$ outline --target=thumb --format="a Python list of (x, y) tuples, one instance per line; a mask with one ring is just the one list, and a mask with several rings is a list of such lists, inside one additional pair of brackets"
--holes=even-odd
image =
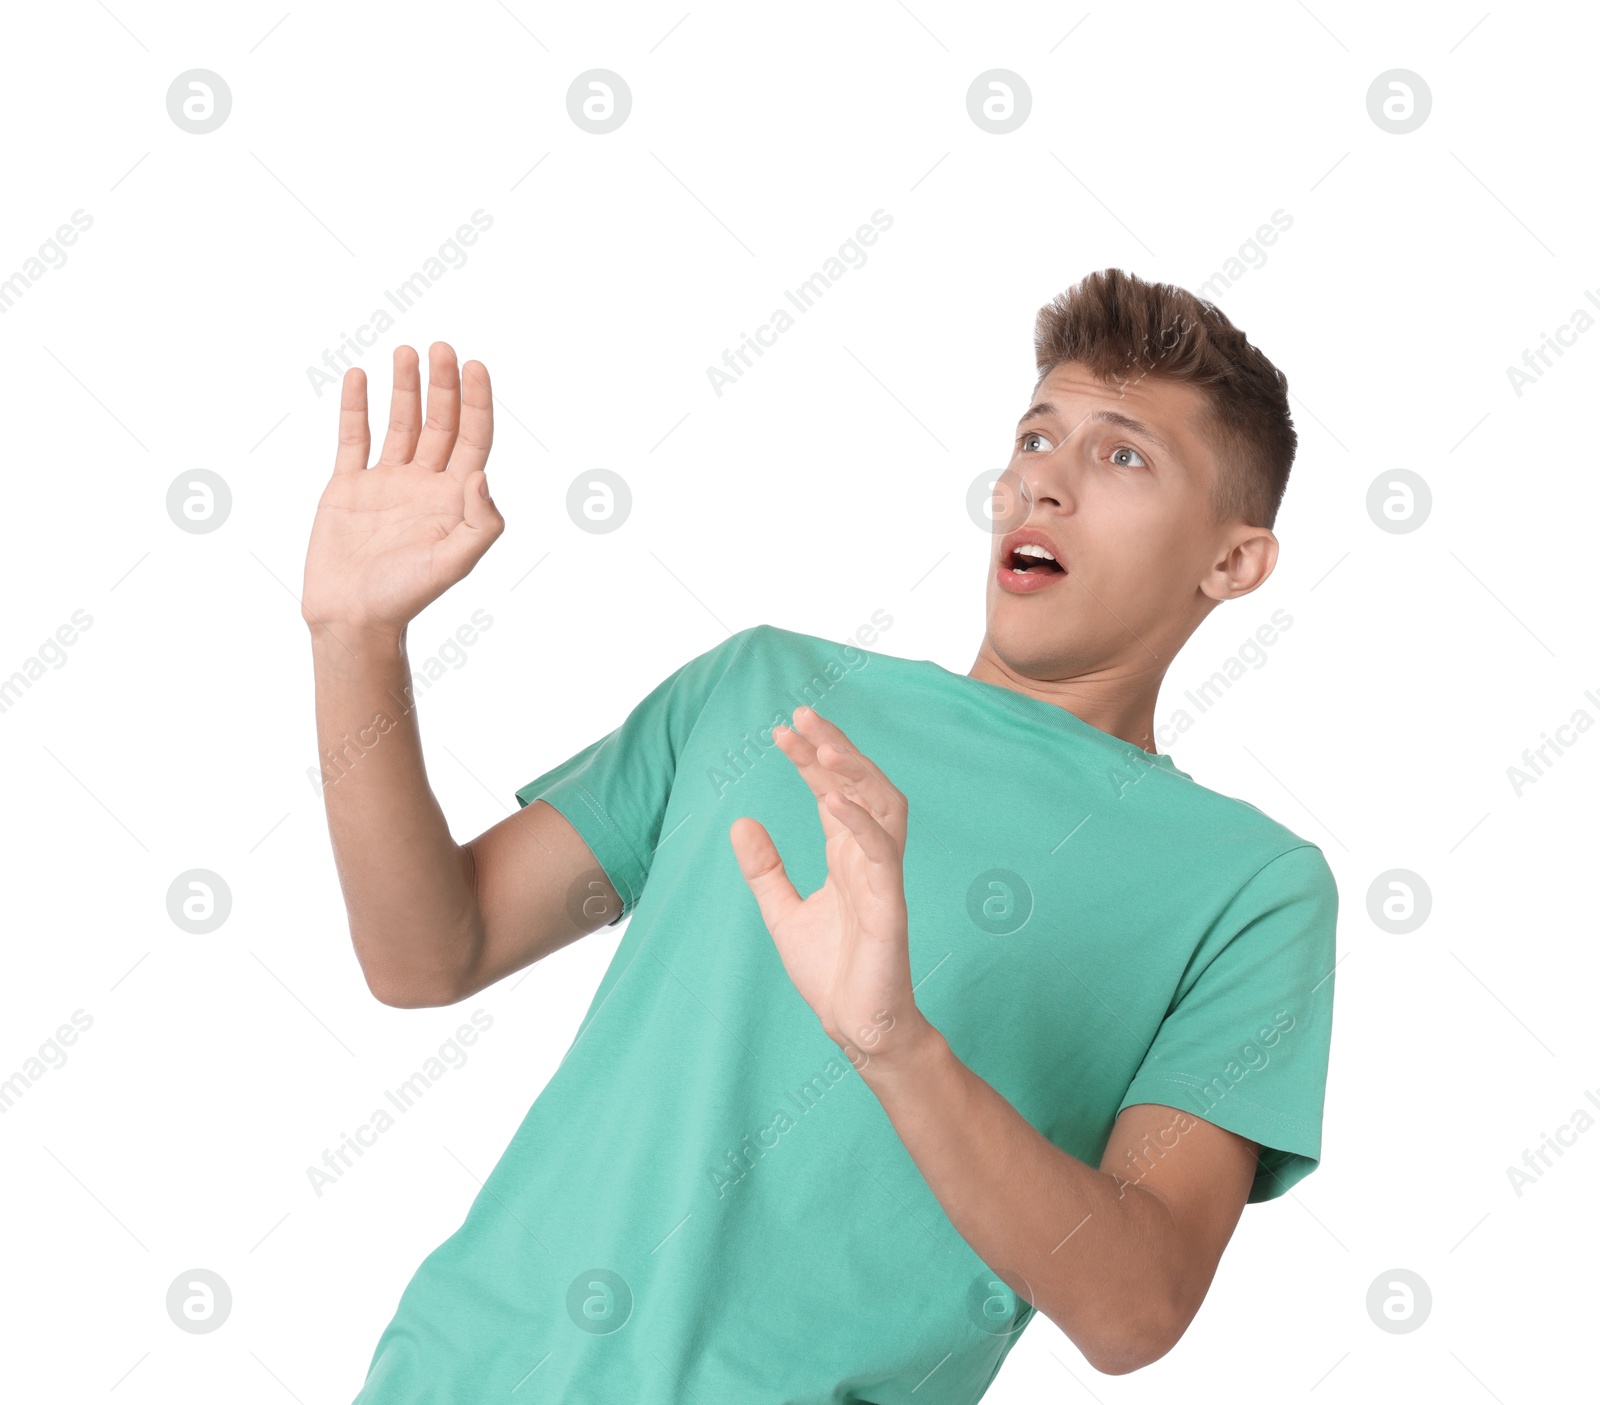
[(731, 825), (729, 835), (741, 873), (755, 898), (770, 934), (804, 901), (789, 879), (777, 850), (769, 834), (760, 823), (748, 817), (741, 817)]
[(503, 531), (505, 520), (489, 496), (486, 474), (480, 469), (469, 475), (464, 488), (463, 517), (439, 544), (438, 551), (457, 580), (465, 576)]

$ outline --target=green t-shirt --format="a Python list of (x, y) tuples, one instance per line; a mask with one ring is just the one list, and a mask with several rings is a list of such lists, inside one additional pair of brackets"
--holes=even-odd
[(954, 1229), (876, 1099), (792, 985), (735, 860), (727, 830), (743, 814), (766, 825), (802, 895), (826, 877), (822, 829), (814, 796), (770, 735), (803, 702), (838, 724), (910, 800), (904, 866), (916, 1003), (961, 1058), (1054, 1145), (1097, 1167), (1119, 1111), (1132, 1103), (1168, 1104), (1262, 1144), (1251, 1202), (1277, 1197), (1318, 1164), (1334, 985), (1336, 886), (1322, 852), (1249, 804), (1206, 789), (1174, 766), (1047, 703), (940, 667), (764, 625), (744, 630), (685, 664), (646, 696), (616, 729), (515, 792), (554, 805), (586, 839), (631, 918), (573, 1042), (454, 1233), (421, 1263), (379, 1340), (357, 1405), (482, 1405), (486, 1402), (967, 1405), (981, 1397), (1034, 1309), (1009, 1291)]

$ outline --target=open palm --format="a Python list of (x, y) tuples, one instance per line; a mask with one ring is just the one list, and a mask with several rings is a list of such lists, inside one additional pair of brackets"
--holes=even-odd
[(766, 828), (748, 816), (735, 821), (729, 831), (735, 855), (790, 978), (832, 1039), (848, 1050), (884, 1050), (913, 1029), (917, 1018), (910, 971), (907, 919), (902, 866), (907, 829), (907, 799), (851, 744), (841, 729), (808, 707), (794, 709), (794, 728), (774, 728), (774, 740), (818, 798), (828, 872), (823, 885), (803, 900), (785, 872), (781, 858)]
[(492, 395), (487, 369), (469, 360), (458, 377), (454, 351), (442, 341), (431, 346), (427, 420), (423, 422), (417, 354), (408, 345), (396, 348), (389, 428), (378, 462), (367, 469), (370, 448), (365, 375), (358, 368), (347, 372), (342, 385), (339, 440), (334, 470), (318, 504), (309, 543), (302, 596), (302, 615), (308, 624), (370, 626), (397, 630), (467, 573), (503, 530), (504, 520), (487, 495), (486, 463), (493, 437)]

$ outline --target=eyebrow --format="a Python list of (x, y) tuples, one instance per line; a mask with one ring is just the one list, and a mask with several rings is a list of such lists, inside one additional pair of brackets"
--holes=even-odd
[[(1147, 425), (1138, 420), (1110, 409), (1097, 409), (1086, 414), (1083, 419), (1106, 423), (1143, 437), (1166, 454), (1176, 458), (1176, 451)], [(1056, 406), (1049, 402), (1038, 402), (1029, 408), (1017, 423), (1018, 429), (1031, 420), (1044, 417), (1064, 418)]]

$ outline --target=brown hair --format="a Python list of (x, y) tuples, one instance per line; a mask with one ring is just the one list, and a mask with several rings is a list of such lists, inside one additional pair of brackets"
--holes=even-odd
[(1211, 508), (1218, 524), (1235, 519), (1272, 529), (1286, 487), (1298, 440), (1288, 408), (1287, 379), (1214, 304), (1172, 284), (1148, 282), (1114, 267), (1090, 274), (1038, 310), (1035, 329), (1035, 356), (1040, 382), (1060, 362), (1080, 363), (1106, 383), (1135, 383), (1146, 376), (1194, 385), (1204, 394), (1212, 412), (1205, 431), (1220, 468)]

